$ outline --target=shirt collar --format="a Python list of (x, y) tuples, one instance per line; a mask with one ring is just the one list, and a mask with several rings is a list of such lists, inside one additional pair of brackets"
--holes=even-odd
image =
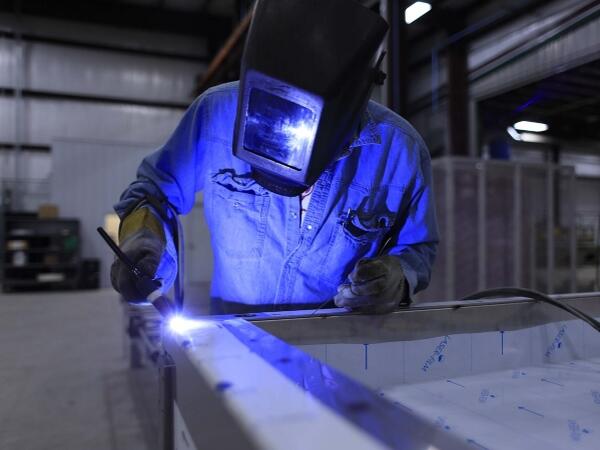
[(377, 128), (373, 119), (367, 108), (362, 116), (359, 125), (359, 130), (358, 135), (342, 153), (337, 159), (338, 160), (342, 159), (350, 155), (355, 148), (367, 145), (377, 145), (382, 143), (379, 135), (377, 132)]
[(349, 148), (353, 148), (362, 146), (367, 145), (376, 144), (380, 144), (381, 142), (379, 134), (377, 132), (377, 128), (373, 119), (370, 113), (367, 108), (361, 118), (360, 125), (360, 130), (356, 139), (350, 144)]

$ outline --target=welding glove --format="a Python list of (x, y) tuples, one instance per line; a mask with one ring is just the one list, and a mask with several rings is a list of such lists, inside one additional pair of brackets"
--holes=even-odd
[(337, 294), (334, 298), (335, 304), (339, 307), (346, 307), (368, 313), (381, 314), (388, 313), (398, 308), (400, 304), (408, 301), (408, 286), (398, 257), (389, 255), (372, 258), (368, 258), (360, 260), (348, 277), (348, 282), (340, 285)]
[[(119, 232), (120, 248), (144, 274), (161, 281), (163, 294), (171, 287), (175, 279), (177, 272), (176, 251), (168, 247), (173, 247), (172, 241), (168, 235), (162, 220), (148, 207), (141, 207), (133, 212), (123, 219)], [(146, 300), (136, 287), (136, 279), (130, 271), (117, 257), (111, 266), (111, 283), (127, 302), (137, 302)]]

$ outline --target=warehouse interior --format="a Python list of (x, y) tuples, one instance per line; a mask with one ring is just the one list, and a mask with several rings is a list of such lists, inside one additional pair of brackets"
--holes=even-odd
[[(600, 426), (600, 336), (592, 328), (600, 314), (600, 0), (346, 0), (383, 17), (390, 27), (382, 43), (385, 81), (374, 87), (370, 98), (409, 121), (429, 149), (439, 243), (428, 289), (415, 294), (411, 308), (384, 316), (341, 312), (335, 306), (304, 312), (249, 314), (246, 320), (261, 331), (248, 331), (243, 314), (222, 325), (189, 325), (193, 337), (164, 337), (166, 323), (152, 305), (130, 305), (111, 287), (111, 265), (116, 257), (96, 231), (99, 226), (118, 242), (120, 219), (113, 208), (145, 157), (165, 145), (196, 98), (216, 86), (240, 79), (244, 50), (256, 5), (270, 0), (7, 0), (0, 2), (0, 288), (0, 449), (123, 449), (134, 450), (230, 448), (593, 448)], [(179, 283), (186, 295), (182, 310), (188, 317), (208, 317), (212, 282), (218, 269), (202, 192), (197, 192), (191, 210), (181, 217)], [(534, 290), (566, 304), (569, 315), (534, 298), (524, 305), (516, 301), (485, 300), (478, 308), (460, 302), (470, 293), (504, 287)], [(560, 391), (548, 396), (535, 385), (492, 384), (502, 369), (514, 383), (524, 381), (528, 372)], [(534, 400), (516, 406), (526, 419), (513, 419), (509, 410), (482, 411), (502, 394), (505, 407), (517, 396)], [(279, 380), (283, 372), (287, 381), (317, 391), (315, 405)], [(468, 394), (445, 394), (449, 385), (475, 389), (473, 405), (461, 403)], [(298, 360), (303, 362), (272, 375), (249, 355), (272, 368)], [(526, 422), (550, 417), (545, 409), (562, 410), (565, 415), (538, 423)], [(269, 400), (271, 395), (286, 403), (307, 408), (293, 411)], [(234, 394), (238, 374), (247, 373), (239, 398)], [(497, 335), (501, 337), (501, 358), (492, 357)], [(255, 341), (268, 342), (266, 354), (253, 347)], [(350, 392), (349, 413), (338, 412)], [(402, 363), (388, 356), (401, 350)], [(388, 372), (402, 372), (401, 382)], [(371, 428), (385, 429), (377, 438)]]

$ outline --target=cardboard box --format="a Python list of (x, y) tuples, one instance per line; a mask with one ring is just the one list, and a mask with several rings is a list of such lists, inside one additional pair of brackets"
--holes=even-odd
[(57, 205), (53, 204), (41, 204), (38, 208), (38, 218), (43, 219), (53, 219), (58, 218), (59, 214), (59, 209)]

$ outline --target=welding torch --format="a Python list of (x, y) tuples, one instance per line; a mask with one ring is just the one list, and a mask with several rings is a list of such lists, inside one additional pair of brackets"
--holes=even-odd
[(113, 252), (117, 258), (121, 261), (134, 277), (136, 290), (156, 308), (163, 317), (168, 317), (175, 312), (173, 304), (169, 298), (162, 293), (162, 285), (161, 281), (155, 279), (142, 271), (118, 246), (102, 227), (98, 227), (97, 231)]

